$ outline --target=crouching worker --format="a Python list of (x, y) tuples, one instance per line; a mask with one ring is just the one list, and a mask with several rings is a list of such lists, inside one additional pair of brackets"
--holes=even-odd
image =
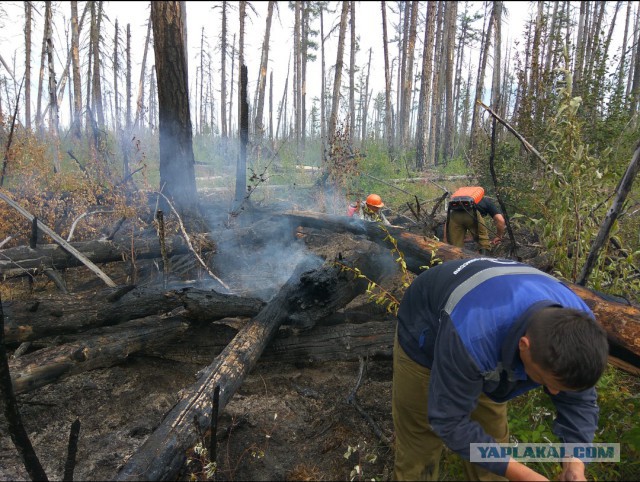
[[(443, 444), (463, 458), (466, 480), (548, 480), (513, 458), (502, 462), (486, 461), (470, 463), (470, 443), (507, 443), (509, 439), (506, 401), (540, 386), (551, 399), (558, 413), (552, 430), (563, 443), (591, 443), (597, 426), (599, 411), (594, 387), (607, 366), (608, 346), (606, 333), (582, 299), (559, 280), (528, 265), (509, 260), (479, 258), (450, 261), (431, 268), (418, 276), (407, 290), (400, 304), (393, 358), (392, 412), (396, 438), (394, 480), (437, 480)], [(585, 480), (584, 463), (576, 458), (563, 462), (562, 480)]]
[[(474, 186), (472, 187), (462, 187), (452, 194), (448, 204), (447, 215), (444, 231), (444, 241), (458, 247), (464, 247), (464, 241), (468, 232), (480, 247), (480, 253), (487, 254), (492, 246), (500, 243), (504, 235), (506, 225), (504, 217), (498, 206), (489, 198), (484, 195), (484, 188)], [(497, 234), (489, 240), (489, 231), (484, 219), (490, 217), (492, 220)]]
[(348, 209), (347, 215), (351, 217), (355, 217), (369, 221), (376, 221), (380, 220), (386, 226), (391, 226), (391, 224), (381, 210), (385, 206), (380, 196), (376, 194), (370, 194), (365, 200), (358, 203), (352, 203)]

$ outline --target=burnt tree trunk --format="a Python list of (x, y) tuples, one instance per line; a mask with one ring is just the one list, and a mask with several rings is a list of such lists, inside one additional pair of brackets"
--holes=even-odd
[[(288, 319), (299, 326), (310, 327), (318, 320), (338, 310), (366, 288), (362, 280), (354, 281), (352, 277), (331, 263), (318, 268), (319, 261), (300, 265), (275, 298), (249, 323), (238, 334), (216, 359), (202, 371), (198, 382), (184, 392), (184, 397), (165, 417), (164, 421), (128, 461), (117, 476), (117, 480), (174, 480), (185, 461), (187, 449), (195, 444), (198, 438), (194, 421), (203, 432), (209, 427), (212, 408), (212, 395), (216, 387), (220, 387), (219, 410), (223, 410), (276, 333), (280, 325)], [(371, 250), (353, 257), (350, 264), (357, 266), (368, 276), (376, 278), (379, 265), (370, 266), (373, 256)]]

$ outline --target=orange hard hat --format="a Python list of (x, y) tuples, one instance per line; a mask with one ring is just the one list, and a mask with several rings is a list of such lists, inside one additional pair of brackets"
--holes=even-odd
[(382, 201), (380, 196), (376, 194), (370, 194), (366, 199), (366, 204), (370, 206), (380, 208), (384, 206), (384, 204)]

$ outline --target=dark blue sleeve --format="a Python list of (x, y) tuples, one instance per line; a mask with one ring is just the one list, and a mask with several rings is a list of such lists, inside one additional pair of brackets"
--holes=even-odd
[(550, 397), (556, 408), (557, 414), (553, 427), (553, 433), (564, 443), (592, 443), (598, 424), (599, 412), (599, 408), (597, 404), (597, 396), (595, 388), (591, 388), (587, 390), (579, 392), (561, 392), (556, 395), (551, 395), (545, 388), (545, 391)]
[[(470, 443), (496, 443), (495, 439), (486, 433), (479, 423), (471, 420), (470, 415), (477, 406), (478, 399), (482, 392), (483, 380), (478, 368), (467, 352), (450, 320), (446, 317), (442, 321), (435, 345), (435, 353), (431, 373), (428, 406), (428, 418), (433, 429), (447, 447), (458, 454), (466, 460), (470, 460)], [(508, 462), (482, 462), (478, 465), (498, 475), (505, 475)]]

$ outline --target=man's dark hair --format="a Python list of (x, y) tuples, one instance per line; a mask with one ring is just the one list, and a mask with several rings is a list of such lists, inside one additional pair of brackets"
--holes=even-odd
[(552, 373), (566, 387), (578, 391), (593, 387), (606, 369), (609, 350), (606, 331), (587, 313), (576, 309), (556, 307), (548, 307), (534, 313), (526, 333), (530, 341), (531, 359), (542, 368)]

